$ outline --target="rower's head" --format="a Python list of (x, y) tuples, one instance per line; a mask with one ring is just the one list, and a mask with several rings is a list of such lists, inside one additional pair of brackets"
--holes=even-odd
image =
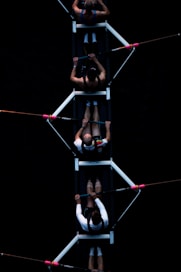
[(84, 133), (83, 140), (84, 144), (87, 146), (93, 145), (92, 144), (92, 138), (91, 134), (87, 133), (85, 135)]
[(87, 76), (90, 81), (95, 81), (97, 74), (97, 69), (94, 67), (90, 67), (87, 72)]
[(85, 9), (88, 11), (90, 11), (95, 8), (95, 6), (97, 2), (97, 0), (85, 0), (84, 5)]
[(99, 209), (95, 208), (97, 209), (93, 210), (91, 215), (92, 219), (94, 225), (98, 225), (101, 221), (101, 215)]

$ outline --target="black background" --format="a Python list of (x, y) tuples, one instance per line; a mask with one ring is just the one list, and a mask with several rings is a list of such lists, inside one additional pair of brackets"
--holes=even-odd
[[(47, 271), (47, 267), (40, 260), (53, 260), (75, 235), (74, 171), (72, 154), (42, 118), (41, 114), (54, 112), (57, 108), (72, 91), (69, 77), (72, 66), (72, 38), (70, 14), (55, 0), (27, 1), (8, 1), (2, 7), (1, 26), (0, 65), (1, 69), (0, 90), (1, 159), (0, 182), (1, 227), (0, 242), (0, 270), (3, 272), (15, 270), (24, 271)], [(162, 269), (171, 268), (173, 272), (179, 264), (180, 226), (180, 113), (180, 36), (176, 35), (180, 32), (180, 19), (178, 3), (161, 3), (147, 2), (143, 4), (135, 2), (119, 3), (114, 1), (114, 3), (108, 3), (111, 12), (109, 23), (130, 43), (140, 42), (140, 44), (131, 58), (113, 82), (111, 87), (112, 109), (112, 135), (113, 159), (135, 184), (152, 184), (143, 189), (140, 196), (119, 223), (116, 229), (114, 253), (111, 259), (118, 270), (138, 269), (142, 271), (149, 269)], [(113, 76), (121, 64), (122, 50), (111, 54), (111, 71)], [(70, 138), (72, 126), (70, 122), (60, 122), (63, 132)], [(116, 212), (119, 217), (121, 198), (121, 193), (117, 194)], [(74, 253), (65, 259), (66, 264), (75, 264)], [(64, 1), (66, 8), (70, 11), (71, 1)], [(14, 114), (1, 111), (15, 111)], [(11, 256), (21, 256), (26, 258), (15, 258)], [(34, 114), (17, 114), (17, 112)], [(10, 256), (2, 256), (3, 252)]]

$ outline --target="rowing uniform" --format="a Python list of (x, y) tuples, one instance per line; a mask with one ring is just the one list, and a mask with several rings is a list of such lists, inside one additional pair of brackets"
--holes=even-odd
[(91, 218), (88, 219), (87, 217), (83, 215), (82, 211), (82, 207), (81, 204), (76, 204), (76, 215), (77, 219), (80, 224), (80, 225), (84, 231), (89, 232), (90, 232), (90, 230), (94, 232), (99, 231), (108, 227), (109, 223), (108, 214), (104, 205), (100, 199), (99, 198), (95, 198), (95, 201), (94, 199), (97, 208), (99, 209), (101, 216), (102, 220), (99, 224), (95, 225), (93, 223)]
[(99, 136), (95, 136), (97, 137), (93, 137), (93, 139), (92, 144), (88, 146), (83, 143), (82, 139), (79, 138), (74, 141), (74, 144), (79, 152), (82, 154), (87, 151), (89, 152), (98, 151), (96, 152), (101, 153), (103, 149), (103, 147), (105, 147), (108, 143), (107, 139), (105, 138), (101, 139), (101, 137)]
[(86, 19), (84, 15), (86, 11), (85, 9), (82, 9), (80, 15), (80, 23), (85, 24), (96, 24), (96, 10), (91, 10), (92, 14), (91, 20), (90, 18), (88, 19)]

